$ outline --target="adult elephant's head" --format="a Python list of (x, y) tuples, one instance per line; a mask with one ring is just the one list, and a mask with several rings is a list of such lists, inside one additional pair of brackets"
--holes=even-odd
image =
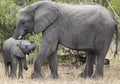
[(55, 3), (48, 1), (40, 1), (38, 2), (37, 2), (29, 6), (27, 6), (19, 10), (21, 11), (18, 12), (18, 16), (16, 25), (15, 34), (15, 38), (18, 39), (18, 38), (20, 39), (25, 36), (25, 35), (29, 33), (33, 33), (37, 34), (43, 31), (54, 22), (55, 22), (55, 21), (57, 18), (58, 14), (58, 10), (55, 6)]

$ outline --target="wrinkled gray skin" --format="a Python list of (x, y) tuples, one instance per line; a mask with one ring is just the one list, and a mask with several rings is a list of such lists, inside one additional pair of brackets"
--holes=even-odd
[[(54, 78), (58, 77), (57, 66), (56, 55), (58, 44), (61, 44), (66, 47), (73, 49), (85, 51), (88, 53), (86, 64), (86, 66), (84, 70), (80, 75), (82, 77), (89, 77), (93, 76), (95, 77), (99, 77), (103, 76), (103, 71), (104, 59), (109, 48), (110, 43), (112, 38), (114, 34), (114, 30), (116, 29), (116, 36), (117, 34), (117, 30), (116, 23), (113, 17), (109, 11), (105, 8), (99, 5), (93, 5), (89, 4), (83, 5), (75, 5), (63, 4), (47, 1), (40, 1), (25, 7), (20, 10), (18, 14), (17, 24), (15, 32), (16, 38), (19, 38), (19, 36), (25, 37), (24, 36), (29, 33), (33, 33), (37, 34), (41, 32), (42, 32), (42, 46), (36, 59), (34, 65), (34, 72), (31, 76), (33, 77), (31, 78), (38, 78), (42, 76), (41, 71), (41, 67), (46, 58), (47, 59), (48, 59), (52, 77)], [(97, 62), (96, 67), (94, 74), (93, 73), (93, 64), (96, 57)]]
[[(26, 61), (26, 54), (28, 54), (34, 51), (36, 47), (36, 43), (32, 42), (34, 41), (31, 42), (27, 40), (15, 40), (14, 38), (10, 38), (6, 40), (3, 44), (3, 56), (5, 67), (5, 73), (6, 75), (11, 77), (14, 78), (16, 77), (16, 73), (17, 65), (19, 62), (19, 67), (18, 78), (23, 78), (22, 71), (23, 73), (23, 66), (26, 71), (28, 69)], [(10, 66), (10, 70), (9, 68)]]

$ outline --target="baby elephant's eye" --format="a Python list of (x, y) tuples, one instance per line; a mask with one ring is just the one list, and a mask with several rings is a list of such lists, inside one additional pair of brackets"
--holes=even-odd
[(29, 46), (25, 46), (25, 49), (29, 48), (27, 47)]

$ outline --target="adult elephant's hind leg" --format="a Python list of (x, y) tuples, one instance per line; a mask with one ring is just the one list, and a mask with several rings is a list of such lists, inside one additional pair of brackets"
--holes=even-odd
[(95, 72), (93, 76), (95, 78), (99, 77), (103, 77), (103, 71), (104, 65), (104, 61), (107, 51), (106, 49), (103, 49), (102, 52), (99, 53), (96, 58), (96, 68)]
[(97, 49), (97, 53), (96, 62), (96, 68), (95, 72), (93, 76), (95, 78), (99, 77), (103, 77), (103, 72), (104, 64), (104, 60), (108, 51), (110, 45), (110, 41), (109, 40), (105, 42), (105, 43), (101, 48)]
[(48, 60), (51, 72), (51, 77), (54, 78), (58, 78), (58, 71), (57, 73), (58, 70), (57, 57), (56, 55), (57, 51), (53, 52), (48, 58)]
[(86, 61), (86, 65), (84, 70), (80, 75), (80, 77), (86, 78), (87, 77), (91, 77), (93, 73), (93, 65), (95, 62), (95, 57), (96, 57), (94, 53), (95, 52), (89, 52), (87, 57), (85, 58), (87, 58)]

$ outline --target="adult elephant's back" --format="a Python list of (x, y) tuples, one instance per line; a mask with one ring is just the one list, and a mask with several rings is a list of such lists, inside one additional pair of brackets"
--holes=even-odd
[[(59, 8), (60, 14), (58, 20), (58, 24), (57, 24), (59, 28), (60, 35), (60, 39), (59, 39), (62, 45), (63, 44), (65, 46), (70, 48), (83, 50), (86, 49), (95, 49), (96, 45), (99, 45), (94, 43), (100, 43), (98, 42), (104, 43), (102, 42), (108, 38), (110, 39), (113, 36), (108, 36), (107, 38), (106, 34), (109, 33), (107, 34), (113, 35), (115, 27), (115, 22), (111, 16), (110, 12), (106, 10), (107, 9), (99, 5), (87, 5), (73, 6), (69, 7), (69, 5), (67, 6), (62, 6), (60, 10)], [(104, 37), (105, 35), (105, 38), (101, 38)], [(111, 34), (110, 33), (111, 31)]]

